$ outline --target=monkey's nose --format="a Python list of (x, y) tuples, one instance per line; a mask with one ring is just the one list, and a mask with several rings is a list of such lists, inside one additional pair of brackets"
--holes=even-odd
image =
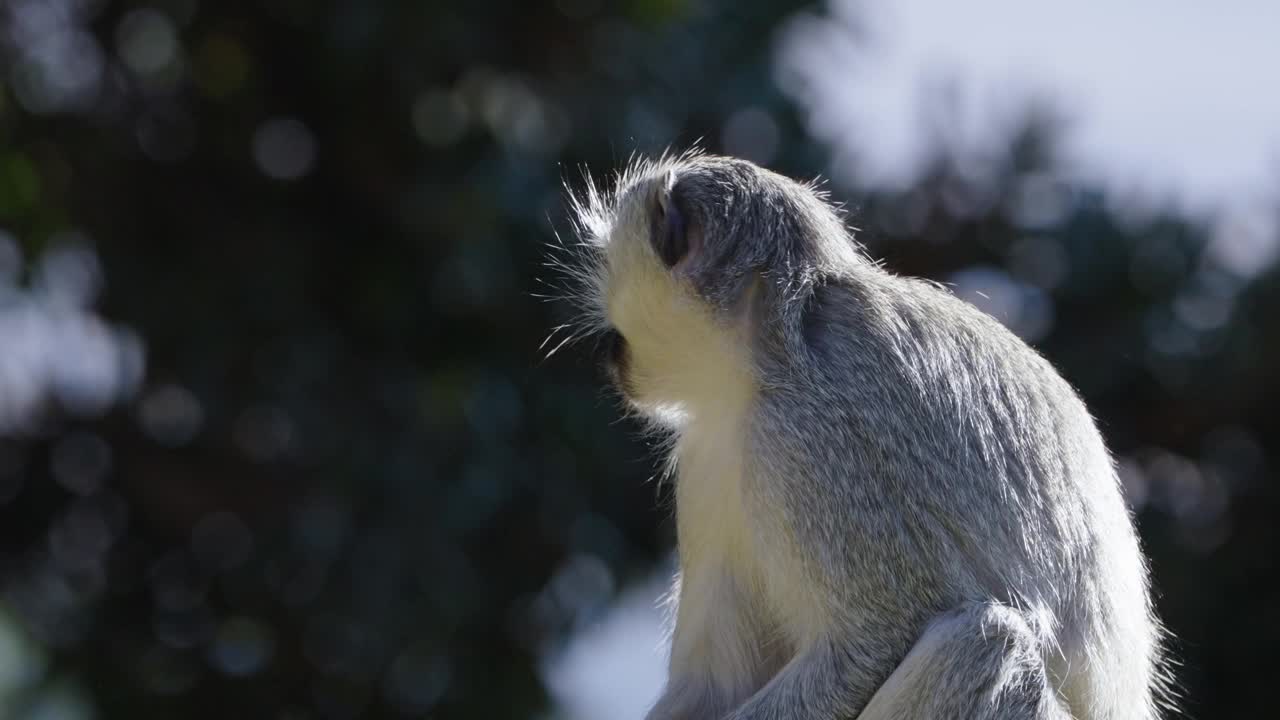
[(626, 352), (626, 341), (620, 332), (611, 328), (606, 331), (604, 339), (604, 347), (607, 359), (610, 364), (619, 368), (624, 364)]

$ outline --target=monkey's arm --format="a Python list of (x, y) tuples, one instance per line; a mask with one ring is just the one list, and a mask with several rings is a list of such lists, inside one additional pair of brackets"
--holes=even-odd
[(935, 619), (900, 666), (882, 686), (859, 717), (863, 720), (972, 718), (976, 720), (1069, 720), (1071, 716), (1055, 693), (1044, 664), (1044, 649), (1019, 611), (997, 603), (969, 603)]
[[(1042, 646), (1019, 611), (996, 603), (967, 603), (934, 619), (897, 669), (888, 678), (857, 717), (862, 720), (1071, 720), (1057, 696), (1044, 667)], [(842, 671), (839, 649), (829, 648), (799, 656), (765, 687), (729, 716), (729, 720), (778, 720), (804, 718), (808, 720), (848, 720), (847, 678)]]
[(658, 701), (646, 716), (647, 720), (718, 720), (760, 688), (780, 663), (769, 655), (769, 643), (761, 634), (758, 619), (752, 616), (750, 599), (734, 586), (733, 580), (710, 566), (702, 572), (684, 573), (676, 582), (673, 595), (678, 601), (667, 686)]

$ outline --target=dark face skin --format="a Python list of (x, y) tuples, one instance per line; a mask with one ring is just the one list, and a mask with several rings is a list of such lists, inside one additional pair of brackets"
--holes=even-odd
[(610, 380), (620, 393), (627, 397), (631, 396), (627, 381), (627, 365), (628, 353), (626, 340), (617, 330), (610, 328), (603, 335), (601, 345), (603, 349), (605, 370)]

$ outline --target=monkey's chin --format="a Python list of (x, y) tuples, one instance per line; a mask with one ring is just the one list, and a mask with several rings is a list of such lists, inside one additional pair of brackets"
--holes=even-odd
[(659, 426), (671, 429), (678, 429), (686, 423), (687, 413), (681, 404), (668, 401), (656, 400), (640, 392), (627, 370), (626, 364), (607, 360), (604, 365), (611, 385), (626, 404), (634, 412)]
[(606, 361), (604, 364), (604, 369), (611, 385), (617, 391), (619, 395), (629, 403), (635, 402), (634, 392), (624, 370), (619, 363), (612, 361)]
[(659, 426), (674, 430), (678, 430), (686, 425), (688, 420), (688, 414), (681, 406), (670, 404), (644, 405), (643, 413)]
[(676, 431), (685, 426), (688, 420), (688, 414), (683, 406), (672, 403), (656, 402), (631, 395), (624, 395), (629, 405), (637, 414), (658, 427), (669, 430)]

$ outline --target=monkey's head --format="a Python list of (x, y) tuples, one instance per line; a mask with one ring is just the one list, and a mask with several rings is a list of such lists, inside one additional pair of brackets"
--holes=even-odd
[(753, 377), (752, 343), (759, 325), (773, 320), (779, 306), (833, 266), (859, 262), (860, 257), (837, 215), (815, 190), (742, 160), (691, 153), (634, 163), (619, 174), (611, 190), (601, 191), (593, 185), (572, 200), (586, 262), (571, 269), (581, 285), (577, 294), (591, 330), (602, 331), (610, 377), (633, 406), (651, 418), (677, 423), (697, 406), (729, 403)]

